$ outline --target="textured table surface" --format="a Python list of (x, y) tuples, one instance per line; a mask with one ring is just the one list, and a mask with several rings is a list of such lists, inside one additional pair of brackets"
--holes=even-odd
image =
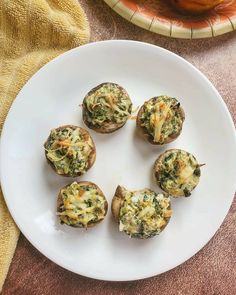
[[(98, 281), (82, 277), (65, 270), (51, 262), (41, 254), (21, 235), (19, 241), (2, 294), (47, 295), (74, 294), (93, 295), (102, 294), (106, 295), (121, 294), (144, 294), (149, 295), (153, 294), (178, 295), (232, 295), (236, 293), (236, 198), (223, 224), (211, 241), (196, 255), (179, 267), (159, 276), (141, 281), (129, 282), (110, 282)], [(213, 39), (203, 40), (176, 40), (160, 36), (141, 29), (127, 22), (115, 13), (101, 0), (80, 0), (88, 16), (91, 26), (91, 41), (96, 41), (110, 39), (132, 39), (152, 43), (170, 50), (184, 57), (204, 73), (216, 87), (226, 102), (235, 122), (236, 122), (236, 32), (227, 34)]]

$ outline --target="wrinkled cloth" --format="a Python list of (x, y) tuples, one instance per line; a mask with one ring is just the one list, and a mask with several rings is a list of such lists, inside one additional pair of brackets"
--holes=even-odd
[[(84, 11), (76, 0), (0, 0), (0, 129), (2, 130), (3, 124), (9, 109), (17, 94), (22, 87), (31, 76), (46, 63), (60, 54), (70, 49), (89, 42), (89, 25)], [(19, 235), (19, 231), (8, 211), (1, 190), (0, 193), (0, 293), (13, 256)]]

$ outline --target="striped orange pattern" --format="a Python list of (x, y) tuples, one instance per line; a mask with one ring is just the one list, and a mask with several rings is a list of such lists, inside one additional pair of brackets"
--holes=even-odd
[(158, 0), (105, 0), (105, 2), (121, 15), (135, 24), (152, 31), (168, 36), (184, 38), (194, 38), (211, 37), (223, 34), (232, 31), (236, 29), (236, 0), (226, 0), (214, 9), (206, 14), (198, 16), (185, 16), (181, 14), (168, 4), (168, 1)]

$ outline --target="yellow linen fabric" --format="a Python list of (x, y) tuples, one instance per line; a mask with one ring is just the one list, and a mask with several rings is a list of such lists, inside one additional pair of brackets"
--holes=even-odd
[[(18, 92), (26, 82), (39, 68), (52, 59), (62, 53), (70, 49), (89, 42), (89, 25), (84, 11), (76, 0), (0, 0), (0, 131), (9, 109)], [(1, 190), (0, 191), (0, 293), (7, 274), (14, 252), (19, 235), (19, 231), (11, 217), (5, 204)]]

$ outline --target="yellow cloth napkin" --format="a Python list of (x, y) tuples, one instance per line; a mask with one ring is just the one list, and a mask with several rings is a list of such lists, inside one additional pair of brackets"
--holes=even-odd
[[(76, 0), (1, 0), (0, 3), (0, 128), (1, 130), (8, 111), (14, 99), (19, 91), (29, 78), (41, 67), (47, 62), (67, 50), (85, 43), (89, 41), (89, 25), (84, 12)], [(19, 232), (10, 215), (4, 202), (2, 193), (0, 190), (0, 293), (18, 240)]]

